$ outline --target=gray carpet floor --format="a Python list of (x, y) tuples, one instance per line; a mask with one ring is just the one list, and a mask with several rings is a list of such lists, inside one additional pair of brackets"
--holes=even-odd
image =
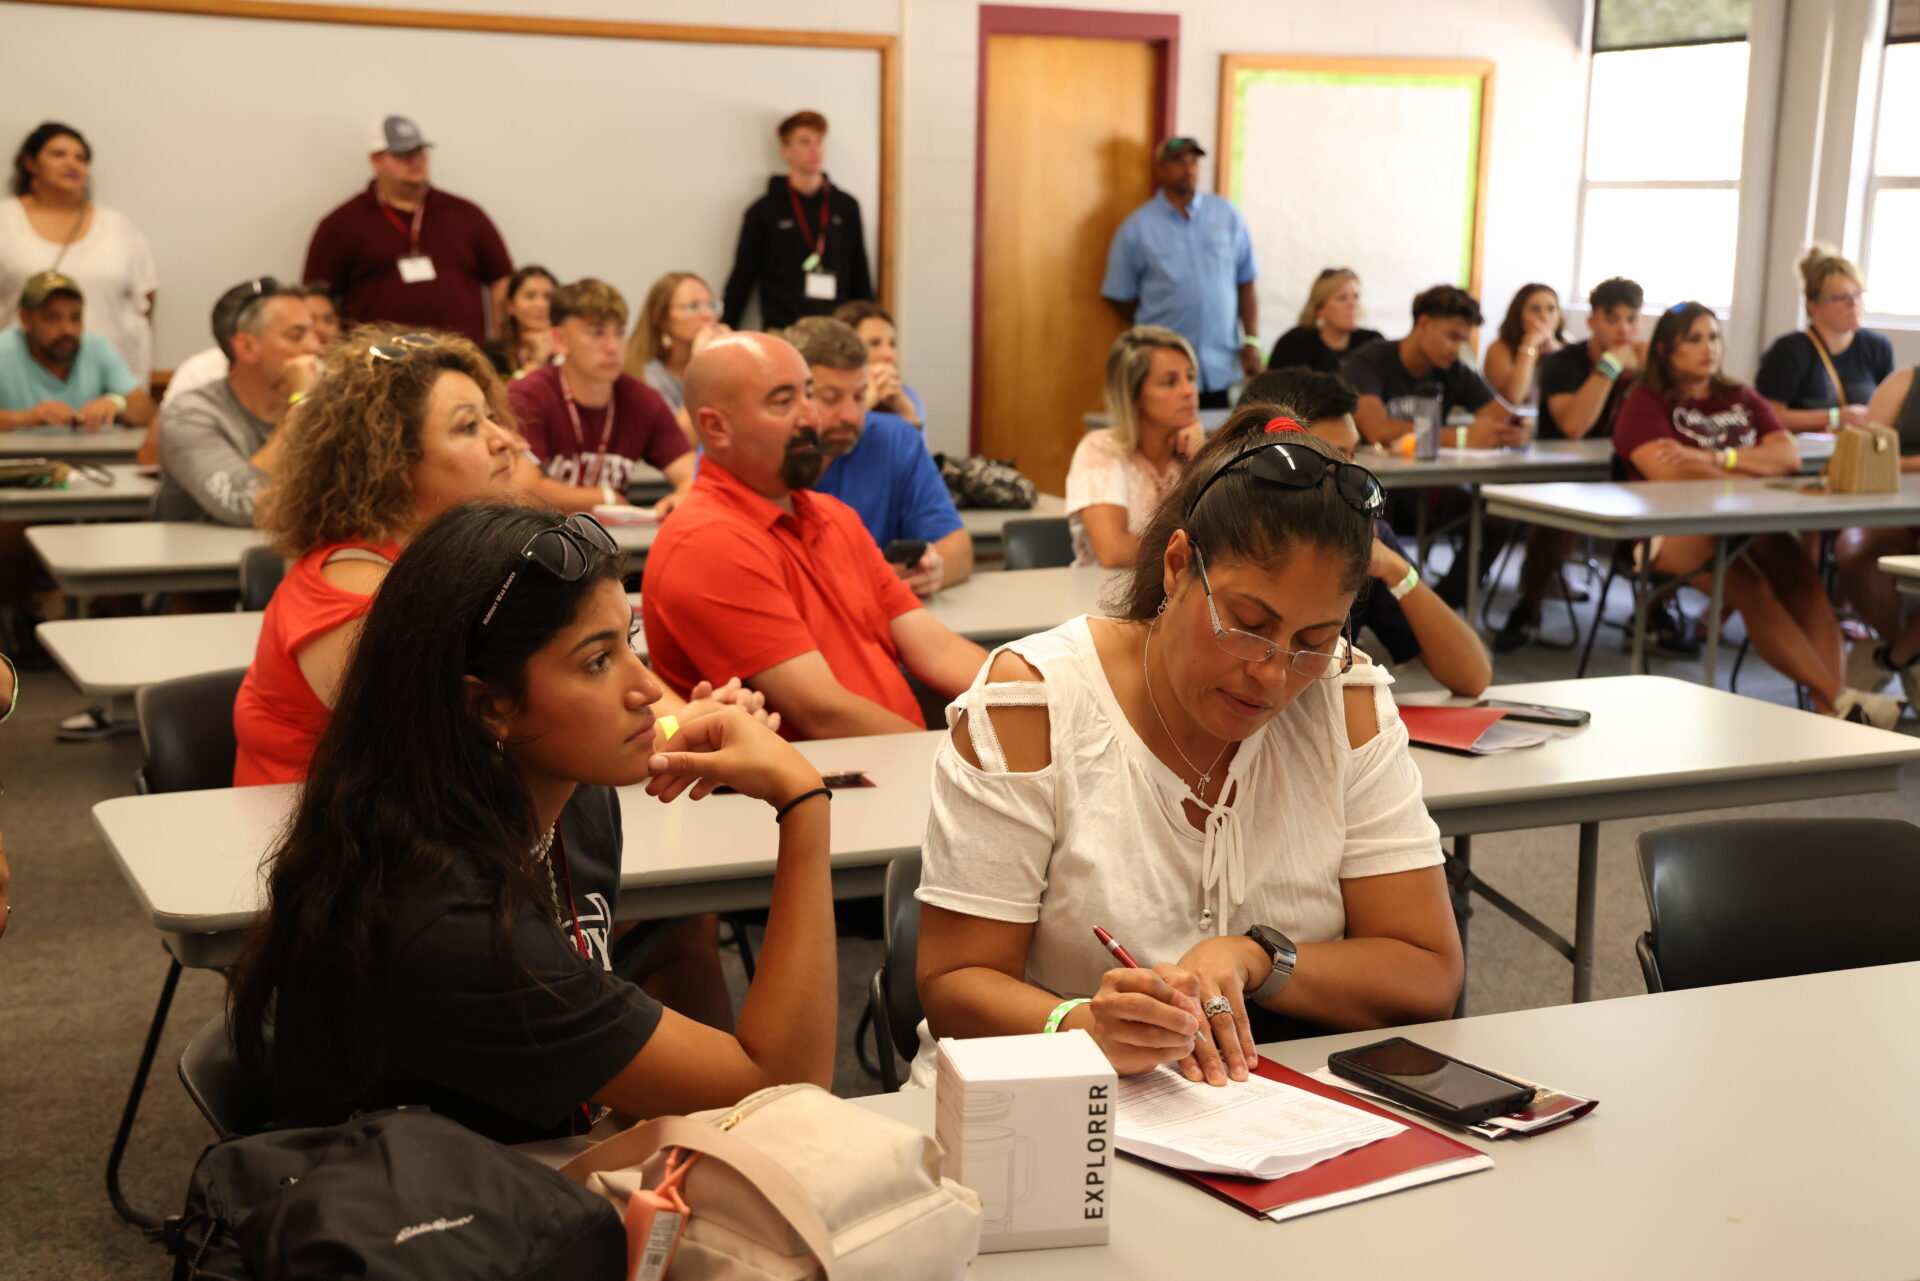
[[(165, 956), (89, 819), (92, 804), (130, 791), (140, 749), (132, 737), (75, 746), (54, 741), (53, 725), (83, 702), (58, 672), (27, 672), (19, 714), (0, 731), (0, 825), (13, 874), (14, 922), (0, 945), (0, 1277), (90, 1279), (164, 1276), (161, 1252), (113, 1215), (104, 1193), (102, 1168), (165, 967)], [(192, 1163), (211, 1136), (179, 1085), (173, 1068), (189, 1035), (219, 1010), (223, 993), (218, 975), (186, 972), (126, 1163), (125, 1185), (134, 1204), (157, 1214), (178, 1208)], [(1563, 1003), (1570, 998), (1570, 967), (1531, 935), (1482, 904), (1473, 919), (1468, 1012), (1485, 1013)], [(1500, 834), (1475, 841), (1475, 869), (1565, 934), (1572, 928), (1575, 830), (1564, 828)], [(1597, 997), (1619, 997), (1644, 990), (1632, 946), (1647, 921), (1632, 854), (1638, 832), (1681, 819), (1607, 823), (1602, 830)], [(880, 1088), (856, 1064), (851, 1041), (879, 945), (845, 940), (841, 950), (841, 1049), (835, 1089), (850, 1097)], [(1779, 813), (1897, 817), (1920, 822), (1919, 776), (1910, 771), (1898, 793), (1739, 811), (1746, 816)], [(1498, 659), (1498, 679), (1511, 682), (1570, 677), (1575, 659), (1567, 652), (1536, 648)], [(1741, 675), (1741, 693), (1786, 704), (1794, 697), (1786, 681), (1751, 660)], [(1603, 633), (1591, 672), (1598, 676), (1626, 671), (1616, 634)], [(1653, 670), (1697, 680), (1697, 664), (1655, 661)], [(1409, 689), (1431, 685), (1417, 667), (1402, 674)], [(1549, 617), (1549, 636), (1567, 631), (1564, 610)], [(1506, 615), (1503, 591), (1494, 618)]]

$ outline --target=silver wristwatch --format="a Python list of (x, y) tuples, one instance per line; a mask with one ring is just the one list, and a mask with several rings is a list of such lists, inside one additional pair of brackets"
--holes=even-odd
[(1272, 969), (1263, 982), (1246, 993), (1246, 999), (1251, 1003), (1263, 1005), (1279, 993), (1292, 976), (1298, 953), (1292, 940), (1278, 930), (1262, 925), (1255, 925), (1246, 931), (1246, 936), (1252, 939), (1266, 951), (1272, 963)]

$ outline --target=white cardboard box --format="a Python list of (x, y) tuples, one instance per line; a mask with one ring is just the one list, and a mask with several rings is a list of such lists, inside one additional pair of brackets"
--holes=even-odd
[(978, 1193), (982, 1202), (982, 1252), (1106, 1243), (1111, 1210), (1116, 1074), (1089, 1034), (1075, 1029), (1064, 1033), (939, 1040), (937, 1063), (936, 1135), (947, 1153), (942, 1173)]

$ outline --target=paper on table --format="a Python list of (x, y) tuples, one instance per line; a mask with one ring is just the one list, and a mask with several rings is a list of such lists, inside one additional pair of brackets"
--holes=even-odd
[(1190, 1082), (1169, 1067), (1151, 1073), (1119, 1079), (1115, 1142), (1118, 1149), (1174, 1168), (1271, 1180), (1292, 1174), (1340, 1154), (1401, 1132), (1405, 1126), (1259, 1076), (1222, 1087)]

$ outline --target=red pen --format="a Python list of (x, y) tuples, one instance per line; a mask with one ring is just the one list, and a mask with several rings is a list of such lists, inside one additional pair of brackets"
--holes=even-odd
[(1142, 968), (1137, 960), (1110, 933), (1100, 926), (1094, 926), (1093, 931), (1097, 939), (1114, 957), (1121, 965), (1131, 968)]

